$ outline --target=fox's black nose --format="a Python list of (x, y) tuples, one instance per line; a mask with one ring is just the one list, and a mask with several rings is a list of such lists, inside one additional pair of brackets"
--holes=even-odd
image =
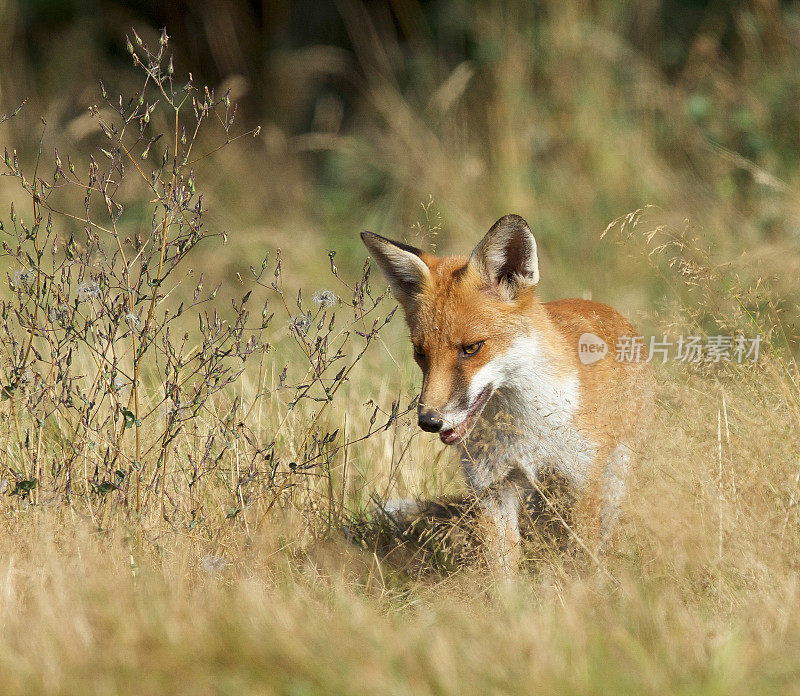
[(418, 415), (418, 424), (421, 429), (427, 432), (438, 432), (442, 429), (443, 423), (442, 419), (436, 415), (434, 411), (420, 411)]

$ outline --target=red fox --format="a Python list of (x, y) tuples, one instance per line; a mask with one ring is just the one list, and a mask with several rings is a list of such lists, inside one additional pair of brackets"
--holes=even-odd
[[(418, 422), (421, 429), (434, 433), (447, 445), (458, 445), (466, 481), (476, 497), (489, 533), (487, 544), (492, 564), (505, 574), (514, 573), (520, 561), (520, 479), (533, 488), (547, 471), (565, 480), (578, 501), (597, 491), (600, 536), (606, 539), (616, 521), (632, 457), (645, 432), (653, 398), (650, 365), (645, 359), (624, 362), (613, 359), (618, 339), (637, 335), (631, 324), (610, 306), (597, 302), (569, 298), (543, 304), (536, 295), (539, 272), (536, 240), (524, 218), (509, 214), (496, 222), (468, 257), (438, 257), (365, 231), (361, 238), (387, 279), (393, 294), (405, 312), (415, 359), (424, 374), (418, 409)], [(611, 351), (587, 360), (578, 352), (586, 337)]]

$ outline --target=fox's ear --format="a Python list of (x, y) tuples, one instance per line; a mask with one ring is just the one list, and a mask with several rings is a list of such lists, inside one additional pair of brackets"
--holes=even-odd
[(388, 281), (394, 296), (401, 304), (405, 305), (413, 299), (421, 290), (430, 273), (428, 267), (420, 256), (422, 252), (414, 247), (387, 239), (376, 234), (366, 231), (361, 233), (361, 238)]
[(521, 216), (511, 214), (500, 218), (491, 228), (472, 252), (470, 261), (491, 285), (497, 286), (501, 293), (509, 299), (513, 298), (521, 288), (537, 285), (539, 278), (537, 245), (529, 226)]

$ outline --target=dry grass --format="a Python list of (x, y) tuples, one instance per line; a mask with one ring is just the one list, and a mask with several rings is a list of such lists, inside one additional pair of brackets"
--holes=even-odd
[(350, 448), (351, 483), (344, 481), (345, 460), (334, 461), (331, 483), (308, 476), (265, 516), (265, 504), (257, 501), (232, 520), (222, 510), (196, 527), (165, 523), (154, 514), (135, 521), (115, 507), (100, 531), (80, 505), (4, 506), (0, 543), (0, 674), (7, 694), (318, 693), (478, 694), (491, 693), (670, 693), (705, 694), (796, 693), (800, 628), (798, 617), (798, 515), (797, 388), (778, 360), (768, 356), (759, 367), (728, 368), (716, 374), (688, 374), (682, 366), (659, 371), (659, 426), (637, 470), (614, 548), (601, 559), (602, 567), (529, 540), (526, 569), (513, 587), (495, 587), (475, 556), (453, 569), (434, 555), (425, 560), (436, 572), (419, 575), (417, 566), (348, 543), (329, 515), (328, 500), (365, 501), (367, 491), (422, 493), (456, 488), (434, 480), (429, 442), (402, 424), (413, 444), (398, 463), (398, 432), (387, 432)]
[[(797, 454), (795, 441), (786, 435), (792, 408), (780, 391), (782, 376), (766, 367), (760, 382), (742, 390), (747, 375), (720, 378), (663, 376), (660, 429), (638, 471), (614, 550), (603, 558), (603, 570), (529, 548), (532, 561), (514, 587), (497, 588), (475, 567), (432, 577), (409, 577), (367, 549), (360, 551), (330, 532), (298, 494), (295, 504), (248, 535), (241, 524), (219, 521), (200, 530), (161, 529), (121, 522), (101, 533), (74, 509), (31, 508), (3, 513), (0, 577), (0, 674), (7, 694), (320, 693), (482, 694), (487, 693), (680, 693), (703, 694), (796, 693), (798, 618)], [(378, 463), (383, 443), (377, 440), (363, 457)], [(379, 463), (366, 478), (374, 481), (381, 475)]]

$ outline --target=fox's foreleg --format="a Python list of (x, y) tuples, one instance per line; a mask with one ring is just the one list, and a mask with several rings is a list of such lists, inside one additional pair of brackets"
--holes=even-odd
[(605, 545), (610, 539), (619, 516), (620, 508), (626, 489), (626, 482), (633, 457), (633, 451), (624, 444), (620, 443), (610, 452), (603, 466), (601, 483), (602, 487), (600, 517), (600, 538), (601, 544)]
[(507, 481), (477, 493), (480, 512), (482, 537), (488, 564), (492, 572), (500, 578), (509, 579), (516, 575), (521, 561), (521, 542), (519, 522), (520, 498), (517, 487)]

